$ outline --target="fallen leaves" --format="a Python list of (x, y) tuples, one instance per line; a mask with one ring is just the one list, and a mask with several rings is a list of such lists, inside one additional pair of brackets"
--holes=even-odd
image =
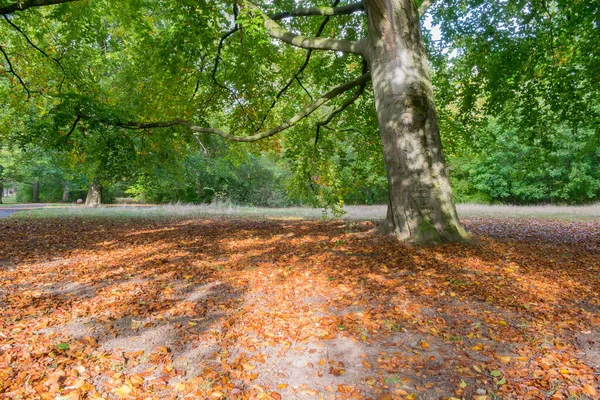
[(50, 399), (111, 398), (189, 398), (279, 399), (302, 395), (317, 398), (471, 398), (479, 400), (495, 398), (598, 397), (597, 367), (600, 357), (594, 345), (600, 336), (600, 305), (599, 224), (524, 220), (470, 220), (466, 225), (483, 235), (474, 245), (450, 244), (432, 248), (416, 248), (387, 238), (365, 235), (372, 225), (364, 223), (357, 234), (347, 232), (343, 222), (223, 220), (175, 221), (94, 221), (67, 218), (59, 221), (12, 220), (2, 234), (0, 250), (0, 396)]

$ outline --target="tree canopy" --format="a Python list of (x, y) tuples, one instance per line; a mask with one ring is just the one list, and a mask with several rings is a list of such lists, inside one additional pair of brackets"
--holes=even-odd
[[(347, 178), (354, 175), (364, 186), (379, 185), (376, 178), (385, 175), (371, 76), (365, 5), (375, 10), (379, 2), (313, 1), (132, 1), (0, 0), (0, 61), (1, 133), (3, 142), (23, 146), (30, 144), (62, 151), (92, 175), (104, 179), (119, 179), (134, 175), (139, 165), (151, 166), (181, 152), (225, 148), (232, 158), (267, 152), (285, 159), (290, 168), (292, 190), (319, 197), (322, 203), (334, 204), (357, 183)], [(596, 0), (436, 0), (416, 3), (421, 20), (433, 81), (441, 133), (455, 185), (468, 176), (468, 191), (507, 201), (586, 201), (597, 198), (599, 190), (600, 126), (599, 76), (600, 6)]]

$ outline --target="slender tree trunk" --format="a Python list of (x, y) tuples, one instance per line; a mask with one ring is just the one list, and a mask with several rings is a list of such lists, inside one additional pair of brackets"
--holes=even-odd
[(37, 178), (34, 180), (33, 187), (33, 195), (32, 202), (35, 203), (39, 203), (39, 181)]
[(2, 201), (4, 193), (4, 189), (3, 182), (0, 182), (0, 204), (3, 204), (3, 201)]
[(432, 88), (424, 43), (422, 38), (418, 12), (412, 0), (365, 0), (368, 17), (369, 62), (371, 70), (385, 163), (388, 177), (389, 200), (387, 218), (381, 230), (407, 241), (421, 243), (462, 240), (468, 236), (457, 216), (442, 149)]
[(88, 192), (86, 198), (86, 206), (91, 207), (96, 207), (102, 205), (102, 187), (99, 183), (93, 182), (89, 184)]
[(69, 183), (67, 182), (65, 182), (63, 187), (62, 202), (65, 203), (69, 202)]

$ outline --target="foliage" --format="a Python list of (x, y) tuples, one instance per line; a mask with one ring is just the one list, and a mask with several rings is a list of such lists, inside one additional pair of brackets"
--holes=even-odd
[(451, 173), (458, 202), (481, 202), (487, 199), (507, 203), (554, 203), (583, 204), (600, 199), (600, 143), (595, 131), (588, 129), (572, 130), (565, 126), (557, 127), (548, 127), (543, 133), (543, 137), (530, 140), (517, 133), (518, 128), (500, 124), (496, 120), (490, 119), (484, 128), (480, 130), (472, 148), (473, 153), (469, 156), (450, 158)]
[[(258, 18), (235, 7), (231, 1), (159, 3), (95, 1), (90, 3), (78, 1), (11, 14), (0, 21), (0, 44), (31, 95), (31, 99), (3, 59), (0, 93), (0, 139), (5, 145), (37, 147), (61, 153), (62, 167), (71, 174), (101, 181), (106, 187), (134, 181), (131, 191), (154, 201), (212, 201), (214, 192), (245, 204), (284, 204), (288, 201), (338, 209), (343, 204), (369, 204), (386, 202), (385, 174), (371, 90), (317, 133), (315, 125), (350, 96), (341, 96), (284, 135), (250, 146), (230, 146), (206, 135), (195, 136), (180, 128), (129, 129), (122, 126), (127, 121), (144, 122), (183, 118), (202, 126), (218, 127), (243, 136), (283, 122), (319, 95), (360, 73), (362, 66), (358, 57), (334, 52), (312, 52), (305, 68), (306, 52), (269, 40)], [(597, 47), (600, 37), (597, 0), (500, 1), (440, 0), (434, 2), (426, 17), (442, 34), (438, 41), (426, 30), (442, 136), (458, 201), (549, 202), (579, 203), (598, 200), (598, 163), (600, 128), (600, 66)], [(365, 35), (365, 20), (356, 14), (326, 19), (321, 17), (293, 18), (280, 22), (291, 31), (314, 35), (324, 23), (323, 37), (357, 39)], [(235, 166), (252, 169), (248, 162), (266, 165), (251, 183), (264, 188), (248, 189)], [(294, 2), (257, 2), (267, 13), (288, 10)], [(281, 174), (289, 174), (285, 196), (277, 194), (278, 200), (268, 199), (263, 192), (280, 191)], [(228, 156), (226, 162), (198, 155), (203, 147), (211, 154)], [(303, 6), (323, 5), (323, 1), (303, 1)], [(278, 172), (266, 173), (275, 158)], [(223, 39), (223, 33), (234, 27), (241, 28)], [(208, 183), (198, 189), (198, 178)]]
[(207, 203), (228, 201), (240, 205), (251, 205), (271, 207), (283, 207), (290, 204), (285, 193), (283, 185), (284, 171), (264, 158), (250, 155), (238, 165), (223, 156), (213, 156), (202, 153), (196, 153), (185, 156), (181, 163), (168, 169), (157, 168), (153, 171), (149, 171), (139, 177), (134, 184), (126, 191), (143, 202), (158, 203), (178, 202), (191, 203)]
[(464, 1), (438, 1), (432, 9), (432, 20), (441, 30), (443, 40), (431, 43), (432, 60), (443, 134), (446, 151), (450, 156), (455, 191), (459, 199), (489, 197), (495, 201), (517, 203), (551, 202), (584, 203), (599, 199), (600, 93), (597, 88), (600, 74), (596, 44), (600, 38), (598, 15), (600, 4), (592, 0), (572, 1), (561, 0), (534, 2), (515, 0), (503, 2)]

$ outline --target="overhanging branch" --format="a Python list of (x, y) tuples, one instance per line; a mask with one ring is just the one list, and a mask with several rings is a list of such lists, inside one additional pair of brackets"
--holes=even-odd
[(9, 67), (9, 71), (12, 75), (16, 77), (20, 84), (23, 88), (27, 94), (27, 100), (29, 100), (31, 96), (31, 93), (26, 85), (22, 79), (17, 73), (14, 69), (12, 64), (7, 54), (2, 46), (0, 46), (0, 51), (3, 55)]
[(229, 140), (239, 142), (253, 142), (273, 136), (290, 128), (309, 116), (328, 101), (357, 86), (364, 86), (371, 78), (370, 73), (366, 73), (358, 78), (342, 85), (336, 87), (315, 101), (281, 125), (251, 136), (239, 136), (214, 128), (201, 127), (194, 125), (190, 122), (180, 119), (170, 121), (149, 123), (128, 122), (124, 123), (116, 123), (115, 125), (126, 128), (137, 129), (163, 128), (175, 126), (183, 126), (196, 133), (204, 133), (217, 135)]
[(357, 12), (364, 11), (364, 6), (362, 2), (361, 2), (339, 7), (316, 7), (300, 8), (290, 11), (271, 14), (268, 16), (273, 20), (280, 20), (293, 17), (323, 16), (349, 15)]
[[(313, 50), (309, 49), (306, 54), (304, 62), (292, 77), (282, 89), (278, 93), (275, 98), (274, 98), (270, 107), (265, 114), (261, 122), (259, 129), (263, 129), (262, 128), (271, 111), (273, 110), (281, 96), (290, 88), (294, 81), (297, 81), (302, 88), (308, 95), (313, 102), (314, 100), (312, 96), (308, 90), (302, 84), (300, 80), (300, 76), (305, 69), (308, 65), (312, 56)], [(330, 19), (330, 16), (326, 16), (321, 23), (315, 34), (316, 37), (320, 37), (324, 30)], [(339, 4), (340, 0), (334, 0), (332, 9)]]
[(330, 123), (333, 119), (336, 116), (347, 108), (355, 102), (365, 91), (367, 82), (366, 81), (361, 85), (360, 85), (356, 92), (353, 96), (349, 98), (341, 105), (330, 113), (324, 120), (317, 123), (317, 126), (324, 126)]
[(270, 36), (293, 46), (306, 49), (337, 51), (347, 53), (351, 53), (363, 55), (364, 51), (364, 41), (353, 41), (328, 38), (314, 37), (307, 37), (292, 33), (282, 27), (257, 6), (248, 0), (243, 2), (253, 13), (261, 16), (264, 20), (264, 25)]
[(0, 8), (0, 15), (5, 15), (13, 13), (18, 11), (22, 11), (34, 7), (39, 7), (71, 2), (77, 1), (79, 0), (26, 0), (22, 1), (18, 1), (9, 5)]

